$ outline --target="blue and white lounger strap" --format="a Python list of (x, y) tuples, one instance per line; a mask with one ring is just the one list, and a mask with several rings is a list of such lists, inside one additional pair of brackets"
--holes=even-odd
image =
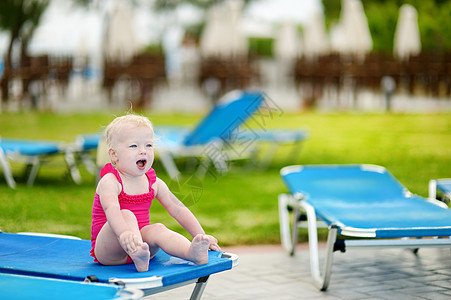
[(138, 289), (143, 291), (146, 296), (191, 283), (196, 283), (191, 299), (200, 299), (208, 278), (212, 274), (232, 269), (237, 263), (238, 258), (235, 254), (213, 251), (209, 251), (209, 263), (198, 266), (190, 262), (173, 257), (160, 250), (150, 263), (148, 272), (137, 272), (133, 264), (114, 266), (104, 266), (94, 262), (89, 253), (91, 246), (91, 242), (87, 240), (79, 240), (50, 236), (42, 236), (4, 233), (0, 233), (0, 273), (17, 274), (45, 278), (52, 278), (69, 281), (79, 282), (88, 281), (121, 286), (127, 289)]
[[(383, 167), (371, 165), (308, 165), (284, 167), (281, 171), (281, 175), (290, 193), (279, 195), (279, 209), (281, 226), (282, 244), (294, 254), (298, 226), (301, 221), (299, 215), (306, 213), (308, 225), (311, 271), (316, 286), (321, 290), (326, 290), (329, 284), (334, 251), (344, 251), (350, 248), (389, 248), (394, 247), (415, 249), (425, 247), (451, 247), (451, 211), (411, 193), (403, 186)], [(318, 256), (317, 219), (324, 221), (329, 229), (323, 274), (321, 274)], [(290, 233), (288, 215), (289, 210), (293, 210), (293, 220)]]

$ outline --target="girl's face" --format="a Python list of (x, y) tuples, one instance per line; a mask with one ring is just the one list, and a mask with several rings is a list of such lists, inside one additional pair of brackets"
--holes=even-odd
[(122, 173), (133, 176), (139, 176), (145, 174), (152, 166), (154, 159), (154, 149), (153, 151), (154, 135), (153, 130), (147, 127), (141, 126), (138, 127), (134, 125), (126, 125), (120, 129), (113, 143), (113, 149), (109, 150), (111, 160), (118, 170)]

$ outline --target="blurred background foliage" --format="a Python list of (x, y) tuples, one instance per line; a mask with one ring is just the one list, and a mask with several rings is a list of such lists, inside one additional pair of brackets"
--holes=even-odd
[[(451, 0), (362, 0), (372, 36), (374, 46), (373, 50), (377, 52), (392, 52), (393, 46), (394, 34), (400, 7), (404, 4), (412, 4), (417, 10), (423, 52), (447, 52), (451, 50)], [(1, 0), (0, 5), (0, 29), (11, 33), (11, 42), (19, 40), (23, 43), (26, 49), (27, 44), (40, 21), (40, 17), (48, 6), (48, 1), (38, 0)], [(156, 0), (151, 8), (162, 13), (168, 13), (176, 7), (188, 3), (204, 9), (223, 1), (213, 0), (174, 0), (170, 1)], [(338, 21), (341, 9), (341, 0), (321, 0), (324, 10), (326, 26), (329, 29)], [(250, 54), (264, 56), (272, 56), (272, 39), (250, 37)], [(199, 36), (204, 24), (204, 20), (186, 30), (195, 36)], [(92, 0), (75, 0), (80, 5), (87, 5), (93, 2)], [(245, 0), (244, 5), (254, 2), (260, 0)], [(155, 50), (155, 46), (151, 46), (150, 50)]]
[[(417, 9), (420, 34), (422, 43), (422, 48), (424, 52), (447, 52), (451, 50), (451, 0), (363, 0), (362, 3), (364, 7), (373, 40), (373, 50), (379, 52), (386, 52), (391, 53), (393, 48), (394, 35), (400, 7), (404, 4), (410, 4)], [(340, 15), (341, 5), (341, 0), (322, 0), (327, 28), (329, 28), (338, 21)]]

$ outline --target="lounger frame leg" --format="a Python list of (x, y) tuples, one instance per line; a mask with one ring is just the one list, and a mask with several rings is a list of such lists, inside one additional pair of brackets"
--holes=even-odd
[(259, 166), (265, 169), (269, 166), (273, 159), (279, 147), (280, 146), (276, 143), (270, 143), (267, 147), (267, 148), (262, 157)]
[(290, 255), (293, 256), (294, 256), (297, 243), (298, 239), (298, 221), (301, 213), (299, 208), (297, 207), (293, 207), (292, 222), (292, 227), (291, 244), (291, 248)]
[(292, 161), (296, 161), (297, 158), (302, 148), (304, 140), (296, 140), (292, 146), (290, 153), (288, 156), (291, 162)]
[(318, 238), (317, 231), (317, 222), (316, 213), (313, 207), (301, 200), (300, 204), (304, 209), (307, 214), (308, 220), (308, 233), (309, 241), (310, 263), (311, 271), (315, 286), (322, 291), (327, 290), (330, 280), (332, 268), (334, 247), (336, 241), (338, 229), (335, 225), (331, 225), (329, 229), (323, 273), (321, 275), (319, 260)]
[(436, 180), (433, 179), (429, 181), (429, 195), (428, 195), (430, 199), (436, 199), (436, 192), (437, 184)]
[(160, 151), (159, 154), (161, 160), (163, 165), (167, 172), (169, 176), (173, 179), (177, 178), (177, 177), (180, 173), (180, 172), (177, 167), (171, 154), (167, 151)]
[[(301, 204), (302, 200), (296, 198), (291, 195), (287, 194), (279, 194), (278, 200), (279, 204), (279, 219), (281, 238), (281, 242), (284, 249), (292, 256), (295, 254), (298, 237), (298, 227), (305, 227), (303, 224), (306, 222), (300, 217), (304, 215), (305, 208)], [(320, 221), (315, 225), (315, 228), (325, 228), (327, 227), (324, 222)], [(290, 209), (292, 212), (292, 218), (290, 222)], [(309, 228), (312, 226), (307, 224)]]
[(4, 153), (2, 148), (0, 148), (0, 164), (3, 170), (4, 175), (6, 179), (7, 183), (10, 187), (14, 189), (16, 185), (16, 184), (12, 175), (12, 173), (8, 162), (5, 154)]
[(203, 154), (205, 158), (212, 162), (214, 166), (218, 173), (222, 175), (228, 172), (229, 168), (228, 161), (230, 161), (230, 157), (225, 149), (225, 146), (223, 141), (219, 139), (215, 139), (207, 144), (205, 148), (202, 154)]
[(37, 176), (40, 166), (40, 161), (38, 157), (31, 157), (29, 160), (29, 162), (27, 167), (27, 169), (29, 165), (29, 173), (27, 181), (27, 185), (30, 186), (32, 186)]
[(81, 184), (82, 179), (78, 168), (77, 165), (74, 153), (70, 150), (68, 148), (65, 153), (65, 160), (71, 176), (73, 180), (76, 184)]
[(280, 194), (278, 198), (279, 210), (279, 219), (281, 238), (282, 247), (292, 255), (294, 254), (294, 245), (291, 240), (293, 235), (290, 232), (290, 227), (289, 214), (288, 207), (291, 196), (284, 194)]
[(207, 173), (211, 161), (212, 160), (208, 157), (205, 156), (200, 158), (200, 163), (196, 171), (196, 175), (200, 178), (204, 178), (206, 173)]
[(199, 278), (197, 282), (191, 295), (190, 300), (197, 300), (201, 299), (201, 297), (205, 289), (209, 276), (207, 276)]

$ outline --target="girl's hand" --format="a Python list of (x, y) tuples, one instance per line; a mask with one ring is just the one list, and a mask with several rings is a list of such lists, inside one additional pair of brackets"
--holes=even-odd
[(212, 250), (217, 251), (221, 251), (221, 249), (218, 244), (218, 240), (212, 236), (210, 235), (205, 235), (205, 237), (207, 237), (210, 243), (210, 245), (209, 249)]
[(119, 242), (121, 246), (124, 250), (128, 254), (136, 252), (139, 245), (140, 247), (141, 243), (141, 242), (138, 236), (136, 236), (133, 232), (129, 231), (124, 231), (126, 232), (121, 233), (119, 237)]

